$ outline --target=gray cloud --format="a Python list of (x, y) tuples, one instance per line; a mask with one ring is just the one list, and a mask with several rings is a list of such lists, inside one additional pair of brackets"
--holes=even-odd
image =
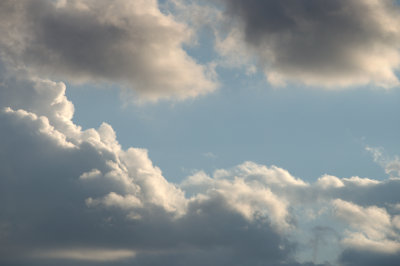
[(182, 45), (190, 40), (192, 32), (189, 27), (175, 21), (172, 16), (163, 14), (158, 8), (157, 1), (130, 1), (120, 0), (111, 4), (107, 1), (76, 0), (60, 1), (38, 0), (40, 1), (2, 1), (0, 9), (1, 15), (0, 32), (2, 36), (0, 43), (4, 56), (19, 66), (29, 66), (30, 70), (48, 77), (53, 77), (74, 82), (110, 82), (134, 89), (143, 99), (152, 100), (163, 98), (185, 99), (213, 91), (216, 87), (211, 69), (198, 64), (183, 50)]
[(341, 265), (350, 266), (360, 265), (364, 265), (368, 266), (371, 265), (394, 266), (399, 264), (400, 258), (400, 254), (390, 255), (392, 254), (382, 254), (369, 251), (362, 251), (351, 249), (347, 250), (341, 255), (340, 260)]
[(225, 1), (226, 7), (226, 17), (232, 21), (233, 29), (227, 37), (219, 42), (218, 48), (222, 54), (228, 55), (230, 53), (238, 54), (238, 50), (246, 49), (245, 53), (253, 55), (258, 63), (265, 72), (270, 82), (278, 86), (288, 81), (299, 81), (307, 85), (318, 86), (333, 88), (367, 84), (371, 83), (378, 86), (389, 87), (397, 86), (399, 82), (394, 72), (399, 65), (399, 8), (392, 0), (379, 1), (347, 0), (322, 1), (316, 0), (293, 1), (287, 0), (266, 1), (258, 0), (231, 0)]
[[(97, 129), (83, 130), (72, 122), (73, 106), (65, 96), (65, 84), (31, 76), (23, 71), (4, 68), (0, 76), (0, 106), (0, 167), (2, 171), (0, 182), (0, 264), (15, 265), (73, 265), (94, 265), (101, 262), (105, 265), (217, 265), (312, 265), (324, 262), (321, 244), (336, 247), (338, 258), (344, 263), (351, 263), (353, 252), (373, 251), (374, 258), (396, 259), (400, 245), (398, 208), (399, 196), (395, 192), (400, 181), (394, 178), (383, 181), (368, 179), (325, 176), (311, 184), (293, 176), (287, 170), (274, 166), (269, 167), (247, 162), (230, 169), (220, 169), (210, 176), (202, 172), (193, 175), (178, 186), (168, 182), (147, 156), (146, 150), (134, 148), (123, 150), (118, 143), (111, 125), (103, 124)], [(312, 251), (309, 260), (314, 256), (314, 263), (298, 259), (298, 253), (308, 249)], [(307, 226), (313, 224), (310, 232)], [(299, 236), (301, 229), (305, 234)]]
[[(128, 30), (118, 23), (133, 23), (137, 17), (119, 20), (125, 11), (107, 13), (102, 1), (90, 2), (73, 1), (53, 6), (47, 2), (4, 2), (0, 12), (11, 22), (0, 25), (5, 37), (1, 40), (0, 69), (0, 265), (94, 265), (101, 262), (110, 265), (311, 265), (315, 263), (330, 264), (322, 259), (320, 245), (335, 246), (338, 263), (356, 265), (367, 258), (369, 262), (382, 261), (397, 262), (400, 249), (400, 226), (397, 159), (381, 163), (391, 178), (381, 181), (357, 177), (341, 178), (327, 175), (310, 184), (279, 167), (246, 162), (231, 169), (221, 169), (210, 175), (203, 172), (196, 173), (178, 185), (168, 182), (158, 167), (154, 166), (145, 149), (122, 149), (111, 126), (104, 123), (97, 129), (83, 130), (72, 122), (74, 107), (65, 95), (66, 84), (38, 77), (37, 73), (55, 71), (48, 75), (59, 75), (79, 80), (84, 79), (97, 80), (110, 65), (93, 66), (93, 56), (106, 56), (98, 51), (111, 49), (108, 37), (103, 40), (103, 34), (118, 39), (115, 44), (124, 46), (125, 38), (134, 38), (120, 33), (137, 29), (137, 25)], [(83, 46), (82, 63), (72, 47), (85, 37), (88, 44), (100, 43), (93, 51)], [(158, 17), (163, 17), (155, 7), (153, 2), (130, 2), (148, 6)], [(29, 10), (28, 18), (22, 23), (13, 23)], [(55, 38), (61, 31), (77, 38), (72, 41), (64, 36)], [(111, 71), (107, 80), (124, 79)], [(308, 249), (312, 254), (308, 257), (298, 257), (299, 253)], [(139, 30), (135, 37), (143, 37), (146, 44), (149, 39)], [(104, 10), (104, 22), (95, 16)], [(60, 61), (66, 62), (66, 66), (57, 66)], [(149, 51), (138, 44), (142, 52)], [(34, 22), (29, 16), (37, 18)]]
[[(68, 265), (93, 265), (101, 262), (107, 265), (123, 265), (135, 263), (141, 265), (274, 265), (278, 264), (287, 265), (295, 264), (296, 243), (290, 241), (281, 229), (290, 226), (284, 204), (279, 204), (279, 199), (270, 192), (270, 198), (265, 198), (262, 193), (264, 188), (258, 190), (245, 183), (235, 183), (217, 184), (217, 190), (204, 191), (192, 198), (185, 197), (181, 189), (166, 181), (157, 167), (153, 166), (145, 150), (133, 148), (122, 150), (115, 138), (115, 133), (109, 125), (103, 124), (97, 129), (83, 130), (72, 122), (73, 106), (64, 95), (66, 85), (30, 76), (23, 72), (15, 72), (12, 68), (2, 70), (0, 77), (1, 112), (0, 117), (0, 167), (2, 171), (0, 183), (0, 264), (15, 265)], [(228, 191), (236, 191), (233, 196)], [(263, 211), (265, 202), (267, 211)]]

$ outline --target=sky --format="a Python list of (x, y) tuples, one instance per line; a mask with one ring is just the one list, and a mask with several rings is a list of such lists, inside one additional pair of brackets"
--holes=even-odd
[(400, 261), (400, 80), (400, 6), (393, 0), (269, 0), (162, 0), (55, 0), (16, 1), (4, 0), (0, 5), (0, 265), (323, 265), (398, 265)]

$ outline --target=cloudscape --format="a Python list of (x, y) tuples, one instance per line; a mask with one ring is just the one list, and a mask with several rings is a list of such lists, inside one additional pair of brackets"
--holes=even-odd
[(0, 265), (293, 265), (400, 265), (400, 119), (399, 69), (400, 64), (400, 6), (393, 0), (269, 0), (226, 0), (212, 1), (190, 0), (56, 0), (17, 1), (3, 0), (0, 7)]

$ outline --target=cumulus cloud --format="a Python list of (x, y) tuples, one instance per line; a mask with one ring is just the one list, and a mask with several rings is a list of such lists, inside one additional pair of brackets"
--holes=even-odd
[(377, 265), (394, 265), (398, 264), (400, 256), (400, 234), (398, 221), (399, 215), (390, 215), (385, 208), (381, 208), (374, 206), (362, 207), (350, 202), (337, 199), (333, 201), (336, 216), (350, 225), (351, 229), (345, 233), (342, 243), (346, 248), (341, 255), (340, 260), (343, 265)]
[[(146, 149), (135, 148), (123, 149), (116, 138), (116, 134), (110, 125), (103, 123), (97, 128), (84, 130), (73, 122), (74, 106), (65, 95), (66, 85), (62, 82), (53, 82), (48, 76), (59, 76), (78, 81), (110, 80), (119, 81), (128, 77), (128, 61), (142, 60), (150, 54), (159, 48), (161, 38), (167, 38), (165, 49), (175, 49), (165, 58), (158, 54), (157, 60), (177, 56), (199, 71), (201, 80), (205, 78), (204, 68), (185, 56), (181, 46), (186, 37), (185, 27), (159, 11), (155, 1), (121, 1), (114, 6), (101, 1), (38, 1), (34, 3), (5, 1), (0, 4), (2, 37), (0, 44), (0, 265), (92, 265), (100, 262), (106, 265), (300, 265), (330, 264), (357, 265), (380, 261), (390, 265), (398, 265), (400, 249), (400, 231), (398, 159), (385, 159), (381, 150), (371, 149), (375, 161), (384, 167), (389, 178), (382, 180), (355, 176), (342, 178), (327, 174), (310, 183), (277, 166), (266, 166), (251, 162), (245, 162), (228, 169), (219, 169), (210, 174), (201, 171), (192, 175), (179, 184), (168, 182), (159, 168), (152, 163)], [(148, 97), (171, 97), (176, 91), (167, 86), (161, 95), (152, 85), (158, 83), (148, 76), (167, 67), (172, 69), (171, 79), (179, 78), (173, 68), (183, 62), (163, 62), (168, 65), (146, 66), (128, 80), (136, 85), (142, 83), (151, 91), (142, 93)], [(115, 74), (111, 68), (119, 68), (120, 52), (127, 52), (121, 74)], [(335, 253), (325, 259), (321, 243), (334, 247)], [(83, 45), (81, 61), (73, 48), (78, 43)], [(97, 55), (105, 65), (91, 65)], [(304, 250), (311, 250), (311, 256), (300, 256)], [(61, 33), (68, 33), (77, 39), (68, 39)], [(115, 38), (115, 47), (110, 43), (109, 36)], [(138, 49), (133, 56), (129, 51), (133, 48)], [(186, 91), (178, 97), (189, 97)], [(158, 31), (160, 27), (168, 33)]]
[(185, 52), (182, 46), (191, 40), (193, 32), (187, 25), (177, 22), (172, 15), (165, 15), (160, 11), (156, 0), (146, 1), (130, 1), (120, 0), (111, 4), (107, 1), (78, 0), (56, 1), (41, 0), (36, 2), (24, 1), (2, 1), (0, 8), (1, 15), (0, 32), (2, 36), (0, 43), (2, 55), (19, 67), (28, 66), (30, 70), (43, 76), (60, 78), (72, 82), (108, 82), (121, 84), (125, 87), (133, 88), (143, 99), (155, 101), (161, 98), (185, 99), (213, 91), (216, 87), (215, 77), (211, 68), (199, 64)]
[[(307, 246), (298, 235), (305, 220), (314, 222), (318, 228), (328, 228), (324, 231), (334, 232), (341, 260), (349, 264), (350, 252), (371, 250), (380, 257), (397, 256), (399, 220), (396, 208), (388, 208), (399, 202), (398, 193), (388, 193), (400, 185), (397, 179), (382, 181), (358, 177), (342, 178), (327, 175), (312, 183), (305, 182), (281, 168), (246, 162), (233, 168), (216, 170), (212, 175), (200, 172), (188, 178), (178, 186), (170, 183), (162, 175), (161, 170), (153, 165), (145, 150), (134, 148), (122, 150), (110, 125), (104, 124), (97, 129), (82, 130), (70, 121), (71, 104), (64, 95), (65, 85), (29, 77), (13, 79), (9, 75), (1, 81), (3, 91), (14, 87), (20, 95), (2, 93), (7, 98), (2, 104), (0, 150), (2, 177), (0, 181), (1, 263), (23, 265), (28, 261), (33, 265), (68, 265), (101, 262), (115, 265), (129, 263), (144, 265), (260, 265), (300, 265), (306, 262), (295, 257), (301, 244)], [(345, 222), (347, 231), (343, 231), (334, 219)], [(63, 102), (67, 108), (54, 114), (61, 106), (53, 102)], [(315, 239), (313, 228), (304, 238)], [(41, 97), (46, 90), (54, 97)], [(23, 97), (25, 92), (32, 96), (31, 100)], [(383, 191), (389, 198), (380, 198)]]
[[(296, 245), (286, 237), (286, 232), (292, 225), (287, 201), (277, 195), (265, 185), (258, 188), (255, 180), (242, 178), (236, 180), (222, 177), (207, 184), (207, 188), (187, 197), (183, 189), (165, 180), (159, 167), (154, 166), (144, 149), (132, 148), (124, 150), (120, 147), (111, 126), (104, 123), (97, 129), (83, 130), (72, 122), (73, 105), (65, 96), (65, 85), (32, 76), (28, 73), (11, 68), (1, 72), (0, 157), (0, 167), (2, 171), (0, 182), (0, 244), (1, 264), (25, 265), (28, 260), (31, 265), (69, 265), (102, 262), (116, 265), (128, 262), (143, 265), (244, 265), (257, 265), (261, 263), (289, 265), (295, 263), (294, 254)], [(285, 182), (301, 182), (282, 169), (247, 164), (240, 167), (251, 176), (251, 172), (270, 172), (272, 183), (280, 183), (275, 178), (285, 176)]]
[[(36, 77), (29, 73), (10, 67), (1, 72), (0, 101), (0, 166), (2, 173), (0, 180), (0, 264), (60, 265), (89, 264), (100, 262), (111, 265), (123, 265), (127, 263), (146, 265), (304, 265), (336, 263), (357, 264), (354, 254), (375, 254), (374, 258), (392, 261), (398, 259), (399, 247), (400, 215), (398, 211), (400, 182), (398, 178), (389, 178), (381, 181), (359, 177), (341, 178), (326, 174), (313, 183), (308, 183), (279, 167), (246, 162), (229, 169), (220, 169), (211, 174), (198, 172), (177, 185), (167, 181), (158, 167), (154, 166), (145, 149), (134, 148), (122, 149), (111, 126), (104, 123), (97, 129), (83, 130), (72, 122), (73, 104), (65, 97), (65, 84)], [(325, 259), (321, 243), (327, 243), (337, 252), (329, 259)], [(313, 251), (307, 258), (299, 255), (305, 250)]]
[(399, 7), (391, 0), (378, 1), (374, 0), (353, 0), (349, 1), (343, 0), (327, 1), (311, 0), (297, 1), (283, 0), (266, 1), (258, 0), (225, 0), (225, 16), (232, 26), (228, 34), (224, 33), (226, 29), (217, 38), (217, 49), (224, 56), (242, 57), (242, 63), (247, 58), (249, 62), (256, 61), (259, 66), (265, 73), (270, 83), (277, 86), (283, 85), (287, 82), (300, 82), (307, 85), (330, 88), (336, 88), (369, 84), (388, 88), (396, 86), (400, 83), (395, 73), (400, 63), (399, 49)]
[[(354, 228), (361, 231), (365, 236), (365, 240), (369, 239), (372, 240), (385, 240), (386, 236), (392, 236), (396, 235), (392, 228), (391, 217), (384, 208), (380, 208), (375, 206), (371, 206), (364, 208), (350, 202), (347, 202), (337, 198), (333, 203), (335, 210), (335, 215), (350, 224)], [(355, 244), (361, 248), (363, 246), (363, 242), (359, 242), (357, 241), (359, 234), (353, 234), (356, 237), (344, 239), (345, 242), (349, 244)], [(386, 248), (381, 251), (396, 252), (396, 249), (391, 249), (390, 246), (386, 246)], [(368, 248), (367, 244), (364, 248)], [(381, 248), (384, 248), (383, 244)], [(400, 247), (398, 242), (397, 245)]]

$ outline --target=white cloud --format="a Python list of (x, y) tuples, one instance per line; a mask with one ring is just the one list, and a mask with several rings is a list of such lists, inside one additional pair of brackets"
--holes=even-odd
[(72, 143), (67, 141), (66, 136), (60, 132), (55, 129), (49, 122), (48, 118), (44, 116), (38, 117), (36, 114), (28, 112), (24, 110), (19, 110), (15, 111), (8, 107), (6, 107), (3, 111), (4, 114), (14, 118), (18, 121), (18, 120), (24, 123), (30, 124), (38, 133), (43, 135), (49, 140), (55, 144), (64, 147), (69, 148), (73, 148), (76, 146)]
[(400, 244), (398, 241), (387, 239), (381, 239), (377, 240), (373, 238), (368, 238), (365, 234), (361, 233), (349, 233), (349, 235), (341, 242), (349, 248), (352, 248), (369, 252), (372, 252), (394, 254), (398, 253), (400, 250)]
[(385, 238), (386, 235), (393, 233), (391, 227), (391, 220), (390, 216), (384, 208), (380, 208), (375, 206), (366, 207), (362, 207), (357, 205), (350, 202), (344, 201), (340, 199), (337, 199), (333, 201), (336, 216), (350, 224), (354, 228), (359, 230), (366, 234), (369, 238), (374, 239), (380, 239)]
[(303, 180), (293, 177), (287, 170), (280, 168), (276, 166), (266, 167), (267, 166), (257, 164), (253, 162), (245, 162), (237, 166), (229, 171), (221, 170), (223, 171), (218, 170), (213, 174), (217, 178), (225, 178), (231, 176), (236, 176), (251, 180), (252, 179), (259, 180), (269, 185), (284, 186), (308, 186)]
[(97, 249), (92, 249), (82, 248), (80, 249), (50, 250), (40, 251), (36, 251), (32, 256), (33, 258), (54, 259), (62, 259), (82, 261), (105, 262), (115, 261), (122, 260), (134, 257), (136, 255), (134, 251), (128, 250), (119, 250)]
[(101, 172), (97, 169), (92, 169), (91, 171), (83, 173), (80, 177), (80, 179), (84, 179), (85, 180), (97, 178), (101, 176)]
[(334, 176), (328, 175), (324, 175), (317, 180), (317, 185), (320, 186), (325, 189), (330, 188), (337, 188), (344, 187), (344, 185), (342, 181), (338, 178)]
[(348, 183), (353, 184), (360, 186), (369, 186), (376, 185), (380, 183), (380, 181), (367, 178), (361, 178), (357, 176), (353, 176), (355, 177), (347, 178), (343, 178), (343, 181)]
[(392, 217), (385, 209), (374, 206), (362, 207), (350, 202), (347, 202), (336, 198), (333, 203), (336, 216), (350, 225), (352, 229), (348, 231), (342, 241), (346, 247), (359, 250), (376, 252), (381, 253), (395, 254), (400, 252), (400, 236), (397, 229), (398, 224), (397, 223), (398, 217), (396, 216)]

